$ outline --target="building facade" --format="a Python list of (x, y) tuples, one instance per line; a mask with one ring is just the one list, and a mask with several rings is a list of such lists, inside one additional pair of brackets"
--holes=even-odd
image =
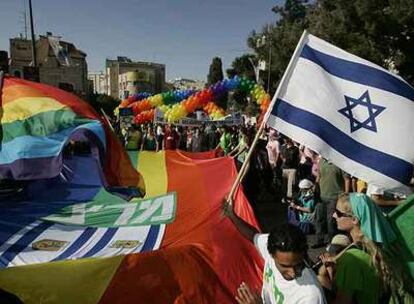
[(91, 93), (98, 94), (107, 94), (108, 90), (107, 79), (106, 73), (105, 73), (101, 71), (99, 72), (89, 72), (88, 75), (88, 79), (91, 83)]
[(198, 80), (188, 79), (183, 78), (179, 77), (174, 79), (169, 82), (175, 88), (173, 89), (182, 90), (188, 90), (186, 89), (195, 90), (202, 90), (205, 88), (206, 84), (206, 82)]
[[(80, 96), (86, 96), (89, 87), (88, 83), (87, 72), (86, 54), (75, 47), (72, 43), (63, 41), (49, 33), (45, 36), (40, 36), (35, 45), (37, 56), (38, 76), (40, 82), (54, 86), (76, 94)], [(10, 41), (10, 66), (9, 71), (11, 75), (18, 77), (30, 79), (27, 74), (31, 73), (33, 68), (30, 68), (32, 64), (32, 51), (31, 40), (20, 38), (12, 38)]]
[(146, 62), (135, 62), (126, 57), (119, 57), (115, 60), (107, 59), (106, 62), (107, 94), (115, 98), (125, 98), (137, 92), (148, 92), (154, 94), (162, 92), (165, 87), (165, 65), (156, 63)]

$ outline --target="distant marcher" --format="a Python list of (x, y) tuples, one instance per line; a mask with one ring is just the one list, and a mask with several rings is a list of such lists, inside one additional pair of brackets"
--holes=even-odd
[(281, 157), (283, 162), (282, 167), (283, 171), (283, 177), (286, 184), (286, 197), (290, 199), (293, 195), (293, 191), (296, 184), (296, 176), (299, 163), (299, 149), (294, 144), (293, 140), (287, 137), (285, 144), (281, 148)]
[(187, 150), (187, 134), (186, 129), (182, 128), (184, 127), (179, 126), (178, 128), (177, 126), (178, 140), (178, 149), (185, 151)]
[(194, 152), (202, 152), (202, 137), (199, 128), (195, 128), (194, 131), (193, 135), (191, 139), (191, 151)]
[(158, 143), (155, 136), (153, 129), (150, 127), (148, 127), (145, 135), (142, 142), (141, 150), (150, 151), (158, 151)]
[(157, 144), (160, 150), (163, 146), (164, 134), (164, 128), (160, 123), (156, 128), (156, 136)]
[(207, 140), (208, 150), (214, 150), (217, 146), (219, 143), (219, 135), (217, 132), (217, 128), (213, 125), (206, 127), (206, 136)]
[(247, 130), (241, 129), (239, 131), (239, 142), (238, 144), (233, 151), (232, 151), (227, 155), (235, 157), (238, 170), (240, 170), (244, 162), (247, 155), (248, 150), (249, 150), (248, 142), (246, 131)]
[(266, 147), (269, 163), (272, 170), (273, 176), (273, 183), (275, 191), (278, 192), (282, 189), (283, 174), (282, 171), (282, 160), (280, 156), (280, 144), (278, 140), (278, 136), (277, 131), (271, 129), (268, 135), (268, 139)]
[(173, 150), (177, 149), (178, 146), (179, 136), (173, 125), (168, 125), (165, 130), (163, 144), (163, 148), (166, 150)]
[(338, 197), (343, 193), (348, 193), (350, 189), (350, 176), (344, 172), (332, 163), (322, 158), (319, 163), (319, 175), (317, 179), (317, 182), (319, 186), (321, 200), (322, 204), (320, 204), (316, 210), (315, 218), (316, 242), (312, 247), (316, 248), (326, 245), (325, 233), (327, 231), (328, 243), (337, 232), (336, 224), (332, 216), (333, 215)]
[(230, 147), (231, 145), (231, 135), (229, 132), (227, 127), (226, 126), (222, 126), (221, 130), (221, 134), (218, 146), (219, 147), (223, 150), (225, 156), (226, 155), (231, 151)]
[(142, 133), (139, 127), (137, 126), (133, 126), (132, 128), (132, 132), (129, 133), (129, 136), (127, 142), (126, 149), (129, 150), (139, 150), (141, 146), (142, 140)]

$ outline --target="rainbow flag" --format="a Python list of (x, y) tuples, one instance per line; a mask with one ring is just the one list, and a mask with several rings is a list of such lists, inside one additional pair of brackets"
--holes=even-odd
[(104, 168), (101, 176), (106, 186), (138, 186), (145, 192), (144, 183), (138, 172), (135, 171), (125, 151), (118, 140), (110, 130), (107, 122), (96, 113), (92, 107), (74, 95), (48, 85), (31, 82), (8, 76), (4, 76), (0, 99), (0, 121), (1, 125), (0, 144), (0, 179), (29, 180), (44, 178), (52, 178), (57, 176), (63, 171), (62, 151), (70, 139), (84, 140), (90, 143), (97, 162)]
[[(252, 286), (260, 288), (263, 262), (253, 245), (239, 233), (229, 219), (221, 215), (222, 201), (238, 174), (232, 158), (214, 158), (213, 153), (192, 154), (175, 151), (155, 152), (131, 153), (130, 157), (135, 167), (145, 178), (147, 195), (142, 201), (127, 203), (145, 209), (153, 197), (167, 197), (173, 193), (176, 200), (170, 221), (148, 225), (127, 227), (101, 227), (91, 218), (92, 227), (82, 227), (90, 230), (92, 246), (87, 242), (82, 246), (96, 247), (98, 243), (110, 244), (120, 229), (146, 229), (147, 232), (125, 234), (123, 238), (130, 236), (129, 244), (145, 233), (145, 238), (141, 239), (139, 249), (147, 244), (146, 249), (128, 252), (118, 251), (115, 256), (103, 257), (98, 254), (93, 257), (74, 256), (75, 260), (66, 260), (72, 254), (85, 252), (78, 246), (67, 254), (65, 260), (56, 259), (45, 263), (37, 263), (28, 257), (37, 255), (42, 251), (55, 256), (55, 251), (46, 251), (52, 247), (59, 247), (59, 242), (48, 247), (32, 248), (40, 232), (36, 229), (32, 233), (20, 234), (18, 238), (0, 241), (0, 252), (0, 262), (5, 262), (7, 257), (12, 257), (0, 272), (0, 288), (16, 295), (26, 303), (228, 303), (235, 303), (234, 294), (242, 280)], [(88, 158), (73, 159), (73, 183), (63, 191), (41, 195), (43, 187), (54, 188), (40, 184), (30, 189), (38, 194), (37, 199), (15, 205), (10, 202), (7, 208), (9, 215), (0, 215), (0, 225), (7, 219), (23, 229), (29, 225), (21, 223), (24, 219), (15, 220), (24, 209), (32, 207), (31, 220), (52, 225), (45, 218), (42, 206), (60, 206), (48, 214), (56, 214), (67, 201), (79, 203), (90, 200), (110, 203), (110, 197), (102, 194), (102, 188), (90, 182), (93, 178), (85, 175), (93, 164)], [(239, 188), (235, 201), (235, 211), (250, 224), (257, 227), (257, 223), (243, 191)], [(11, 229), (1, 226), (0, 239)], [(99, 229), (117, 229), (113, 234)], [(60, 253), (69, 250), (71, 246), (62, 248)], [(82, 243), (79, 236), (74, 243)], [(161, 219), (159, 214), (154, 216)]]

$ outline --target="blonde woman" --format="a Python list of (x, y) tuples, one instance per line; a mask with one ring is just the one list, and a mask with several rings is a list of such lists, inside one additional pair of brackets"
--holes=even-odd
[(336, 295), (334, 303), (378, 303), (384, 294), (387, 294), (391, 287), (395, 287), (401, 285), (398, 278), (392, 274), (390, 266), (386, 263), (383, 249), (392, 243), (397, 238), (389, 224), (378, 208), (369, 197), (364, 194), (359, 193), (343, 194), (338, 199), (335, 211), (333, 215), (338, 225), (338, 229), (349, 233), (355, 246), (349, 249), (336, 260), (335, 275)]

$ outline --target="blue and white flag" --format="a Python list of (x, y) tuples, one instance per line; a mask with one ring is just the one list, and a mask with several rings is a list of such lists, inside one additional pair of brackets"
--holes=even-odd
[(345, 171), (367, 182), (395, 191), (404, 191), (413, 174), (414, 152), (414, 90), (407, 82), (377, 65), (351, 54), (316, 37), (304, 32), (272, 102), (267, 117), (267, 124), (295, 140), (319, 153)]

